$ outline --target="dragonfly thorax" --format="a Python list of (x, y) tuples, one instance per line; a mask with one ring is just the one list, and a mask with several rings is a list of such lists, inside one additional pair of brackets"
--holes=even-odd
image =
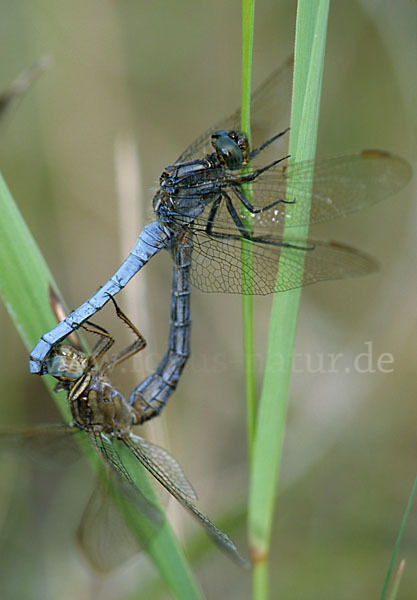
[(134, 412), (122, 395), (111, 383), (107, 377), (97, 374), (92, 374), (84, 383), (81, 379), (71, 391), (69, 400), (72, 416), (76, 425), (85, 430), (93, 430), (115, 435), (117, 437), (123, 437), (128, 435), (134, 422)]
[(208, 155), (207, 160), (191, 165), (169, 167), (162, 175), (160, 181), (160, 188), (154, 198), (153, 204), (154, 210), (160, 222), (169, 225), (179, 224), (186, 225), (190, 224), (203, 213), (207, 205), (213, 201), (218, 196), (220, 187), (218, 173), (221, 167), (208, 160), (216, 155)]
[(215, 151), (200, 159), (179, 163), (166, 167), (160, 178), (159, 183), (160, 187), (154, 198), (153, 205), (154, 210), (159, 220), (168, 226), (178, 224), (185, 226), (190, 224), (202, 214), (207, 206), (219, 198), (223, 188), (228, 186), (234, 176), (226, 171), (239, 169), (248, 164), (249, 158), (249, 143), (245, 134), (241, 132), (225, 130), (217, 130), (211, 136), (211, 142)]

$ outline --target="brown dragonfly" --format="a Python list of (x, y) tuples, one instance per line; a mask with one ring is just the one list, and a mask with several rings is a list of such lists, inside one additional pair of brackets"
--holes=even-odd
[[(135, 326), (112, 299), (118, 317), (135, 333), (135, 341), (110, 359), (105, 356), (116, 341), (105, 329), (87, 321), (82, 328), (99, 337), (90, 355), (73, 345), (61, 344), (54, 348), (47, 360), (47, 373), (58, 381), (56, 389), (65, 391), (73, 421), (70, 425), (50, 426), (25, 430), (10, 435), (30, 448), (33, 441), (45, 436), (52, 438), (64, 436), (83, 435), (98, 456), (102, 465), (110, 472), (111, 494), (100, 484), (93, 495), (85, 512), (78, 533), (78, 539), (84, 552), (95, 567), (106, 571), (108, 566), (99, 564), (104, 551), (98, 547), (103, 542), (103, 531), (96, 530), (104, 525), (99, 521), (111, 522), (113, 518), (102, 519), (97, 514), (110, 511), (108, 496), (119, 496), (119, 502), (114, 498), (116, 504), (128, 505), (140, 511), (150, 523), (152, 531), (156, 534), (163, 520), (163, 514), (135, 482), (121, 456), (123, 447), (129, 451), (129, 457), (137, 461), (174, 497), (199, 521), (216, 544), (240, 565), (248, 566), (247, 560), (241, 556), (232, 540), (209, 520), (193, 503), (198, 497), (176, 459), (164, 449), (146, 440), (132, 431), (133, 427), (142, 422), (143, 412), (146, 408), (141, 399), (130, 405), (111, 382), (108, 374), (117, 366), (134, 355), (145, 347), (146, 341)], [(96, 542), (95, 537), (100, 537), (100, 544)], [(120, 562), (116, 555), (114, 562)], [(146, 545), (147, 540), (143, 540), (142, 545)]]

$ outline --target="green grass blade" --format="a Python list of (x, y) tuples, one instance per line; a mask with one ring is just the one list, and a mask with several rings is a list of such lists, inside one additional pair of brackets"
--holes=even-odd
[(0, 209), (2, 217), (0, 221), (0, 265), (1, 263), (0, 293), (9, 313), (16, 325), (26, 347), (30, 350), (34, 345), (41, 334), (56, 324), (56, 320), (49, 305), (49, 297), (48, 292), (50, 284), (57, 291), (57, 287), (49, 270), (42, 257), (40, 252), (17, 207), (3, 179), (0, 174)]
[(401, 582), (404, 571), (405, 565), (405, 559), (402, 559), (397, 570), (393, 583), (393, 587), (388, 600), (396, 600), (397, 598)]
[[(31, 350), (41, 334), (53, 327), (56, 323), (49, 301), (49, 287), (57, 288), (52, 276), (3, 179), (0, 174), (0, 252), (1, 271), (0, 276), (0, 292), (8, 311), (14, 322), (27, 348)], [(200, 600), (202, 596), (168, 522), (166, 519), (148, 546), (148, 553), (162, 577), (166, 582), (175, 598), (182, 600)], [(150, 534), (152, 526), (143, 514), (136, 512), (129, 515), (129, 526), (138, 536), (139, 541)], [(153, 493), (149, 482), (145, 477), (144, 469), (135, 462), (130, 471), (136, 477), (140, 477), (138, 484), (146, 488), (145, 493)], [(60, 410), (65, 413), (66, 403), (61, 396), (58, 401)], [(51, 389), (54, 385), (51, 378), (43, 378)], [(129, 456), (123, 456), (123, 461), (129, 462)], [(22, 369), (28, 369), (28, 364), (22, 365)]]
[(407, 521), (411, 508), (417, 489), (417, 476), (411, 490), (407, 504), (400, 527), (396, 541), (394, 546), (392, 555), (385, 579), (380, 597), (380, 600), (384, 600), (387, 596), (390, 580), (393, 569), (398, 553), (401, 542), (405, 529)]
[[(56, 325), (56, 320), (49, 303), (49, 289), (50, 285), (60, 296), (52, 276), (38, 248), (11, 195), (3, 178), (0, 173), (0, 213), (2, 217), (0, 221), (0, 294), (11, 317), (28, 351), (32, 349), (41, 334)], [(55, 394), (55, 398), (64, 418), (69, 419), (69, 412), (61, 395)], [(47, 377), (46, 383), (51, 393), (55, 384)], [(29, 356), (27, 364), (22, 365), (22, 369), (29, 369)]]
[[(256, 389), (255, 370), (253, 296), (248, 294), (242, 297), (243, 333), (247, 414), (247, 432), (249, 455), (252, 456), (255, 435), (256, 417)], [(241, 110), (241, 130), (245, 132), (250, 143), (250, 104), (254, 24), (254, 14), (255, 4), (254, 0), (242, 0), (242, 87)], [(242, 240), (242, 261), (246, 264), (252, 264), (252, 254), (250, 245)], [(242, 285), (244, 289), (251, 289), (251, 272), (242, 272)], [(250, 201), (251, 195), (250, 186), (244, 186), (244, 193)], [(243, 215), (243, 222), (248, 229), (251, 225), (251, 220)]]
[[(249, 507), (249, 534), (252, 557), (255, 563), (266, 561), (269, 548), (277, 483), (279, 475), (287, 409), (287, 400), (300, 295), (300, 288), (274, 297), (262, 393), (258, 413), (254, 454), (251, 473)], [(319, 104), (324, 57), (329, 0), (299, 0), (298, 7), (295, 52), (295, 59), (290, 148), (291, 160), (295, 162), (314, 158), (316, 144), (319, 110)], [(257, 600), (267, 598), (267, 586), (264, 575), (262, 583), (254, 593)], [(307, 235), (307, 228), (299, 228), (295, 233), (292, 227), (292, 235), (302, 238)], [(278, 277), (286, 276), (284, 272), (279, 272)]]

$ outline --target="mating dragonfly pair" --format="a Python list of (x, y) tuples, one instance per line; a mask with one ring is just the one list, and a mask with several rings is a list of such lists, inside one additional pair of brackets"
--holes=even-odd
[[(30, 371), (39, 374), (51, 373), (51, 359), (62, 363), (64, 356), (54, 347), (88, 320), (122, 289), (137, 272), (161, 249), (170, 250), (174, 259), (169, 347), (157, 370), (134, 389), (127, 404), (120, 400), (121, 415), (126, 416), (129, 424), (121, 436), (120, 424), (112, 430), (105, 418), (99, 435), (84, 420), (84, 412), (90, 410), (89, 403), (74, 417), (76, 424), (83, 428), (97, 452), (119, 472), (123, 469), (117, 459), (113, 459), (111, 439), (119, 437), (129, 449), (164, 486), (167, 480), (149, 461), (149, 443), (132, 437), (129, 427), (135, 422), (143, 422), (159, 414), (177, 384), (190, 352), (190, 283), (207, 292), (214, 291), (249, 294), (263, 294), (287, 290), (320, 281), (368, 274), (377, 268), (372, 258), (345, 244), (298, 239), (289, 235), (290, 227), (303, 227), (348, 214), (397, 192), (410, 179), (411, 169), (405, 160), (382, 151), (373, 150), (296, 164), (285, 164), (289, 157), (278, 149), (286, 139), (292, 75), (292, 60), (273, 74), (252, 96), (251, 107), (254, 146), (252, 150), (245, 134), (239, 131), (240, 110), (201, 136), (162, 174), (153, 204), (156, 219), (143, 229), (131, 253), (114, 275), (87, 301), (41, 338), (31, 353)], [(236, 558), (238, 554), (232, 542), (196, 510), (182, 487), (184, 480), (181, 475), (170, 491), (199, 518), (216, 541)], [(273, 122), (280, 133), (269, 138)], [(280, 126), (276, 113), (279, 106), (284, 124)], [(89, 366), (81, 375), (90, 378), (91, 370)], [(242, 253), (242, 241), (249, 251)], [(276, 153), (273, 159), (268, 158), (272, 151)]]
[[(163, 173), (153, 203), (156, 220), (145, 226), (129, 256), (109, 280), (88, 300), (50, 331), (43, 335), (31, 353), (30, 372), (38, 374), (46, 373), (46, 358), (53, 348), (105, 305), (110, 296), (115, 296), (146, 263), (163, 248), (169, 250), (174, 258), (169, 347), (155, 373), (135, 390), (151, 407), (145, 417), (151, 418), (161, 410), (175, 387), (190, 353), (190, 283), (204, 291), (252, 294), (264, 294), (287, 290), (325, 280), (364, 275), (377, 269), (376, 261), (346, 244), (292, 238), (289, 234), (292, 228), (318, 223), (349, 214), (397, 192), (411, 177), (411, 169), (407, 162), (386, 152), (373, 150), (294, 164), (284, 164), (288, 156), (280, 150), (286, 139), (292, 80), (292, 60), (288, 60), (251, 97), (251, 109), (254, 149), (250, 148), (246, 135), (238, 130), (240, 110), (204, 133)], [(273, 126), (282, 133), (266, 139)], [(247, 251), (242, 253), (242, 241)], [(272, 152), (274, 160), (267, 159)]]

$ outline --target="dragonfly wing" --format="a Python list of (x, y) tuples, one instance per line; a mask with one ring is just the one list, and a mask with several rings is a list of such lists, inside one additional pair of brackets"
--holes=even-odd
[[(178, 466), (174, 469), (174, 473), (177, 472), (178, 468), (182, 471), (175, 459), (165, 451), (169, 458), (169, 464), (167, 468), (165, 454), (159, 454), (155, 447), (140, 437), (132, 434), (128, 439), (123, 440), (125, 444), (147, 470), (160, 482), (162, 486), (184, 506), (189, 510), (192, 514), (205, 528), (212, 539), (239, 564), (247, 566), (248, 564), (245, 558), (240, 555), (234, 542), (223, 532), (210, 521), (207, 516), (200, 512), (190, 500), (188, 495), (177, 485), (176, 481), (171, 479), (172, 461)], [(153, 461), (156, 456), (157, 462)]]
[(82, 456), (82, 452), (79, 446), (74, 439), (75, 434), (80, 433), (79, 429), (67, 425), (59, 424), (50, 424), (21, 428), (10, 428), (0, 431), (0, 449), (3, 451), (11, 451), (15, 453), (21, 454), (45, 466), (62, 468), (62, 463), (75, 460)]
[[(198, 231), (194, 236), (194, 246), (190, 277), (193, 284), (203, 291), (262, 295), (301, 287), (321, 281), (345, 278), (369, 274), (377, 269), (378, 265), (373, 258), (349, 246), (335, 242), (306, 241), (294, 239), (286, 241), (287, 247), (283, 246), (282, 238), (264, 236), (260, 241), (246, 242), (252, 252), (242, 257), (241, 238), (228, 236), (223, 239), (214, 238)], [(242, 283), (242, 269), (246, 276), (246, 281)], [(277, 281), (278, 267), (282, 276)], [(251, 274), (252, 280), (248, 279)]]
[(122, 462), (111, 441), (106, 435), (93, 431), (86, 431), (87, 438), (91, 446), (93, 447), (105, 464), (110, 466), (118, 474), (121, 479), (121, 485), (125, 484), (129, 484), (129, 488), (125, 489), (125, 496), (130, 492), (131, 498), (134, 499), (138, 509), (156, 524), (161, 523), (163, 517), (161, 511), (153, 504), (148, 500), (136, 485)]
[(195, 491), (183, 471), (176, 459), (167, 451), (163, 448), (152, 443), (138, 436), (131, 435), (130, 437), (140, 448), (142, 454), (148, 458), (148, 460), (158, 467), (161, 473), (163, 472), (168, 481), (176, 487), (185, 496), (191, 500), (196, 500), (197, 496)]
[[(398, 192), (411, 178), (411, 168), (407, 162), (401, 158), (383, 151), (367, 150), (353, 154), (336, 156), (298, 163), (283, 167), (280, 163), (257, 178), (251, 185), (253, 206), (259, 210), (278, 200), (295, 201), (292, 205), (280, 203), (253, 216), (253, 227), (271, 231), (282, 229), (284, 223), (287, 227), (325, 222), (351, 213), (371, 205)], [(311, 195), (311, 207), (309, 212), (310, 200)]]
[[(113, 484), (109, 481), (104, 485), (102, 478), (98, 478), (95, 488), (83, 513), (81, 521), (77, 531), (77, 540), (80, 548), (91, 566), (97, 571), (104, 573), (114, 570), (123, 564), (139, 551), (139, 546), (137, 540), (130, 531), (121, 513), (115, 506), (107, 486)], [(116, 489), (120, 492), (121, 486), (117, 484)]]
[[(293, 57), (291, 56), (262, 83), (251, 96), (251, 115), (252, 147), (254, 148), (260, 145), (273, 135), (282, 131), (288, 127), (290, 118), (291, 95), (292, 89)], [(214, 131), (222, 129), (241, 131), (241, 112), (240, 107), (229, 116), (218, 122), (197, 138), (181, 155), (176, 162), (178, 163), (200, 158), (214, 151), (211, 142), (211, 135)], [(273, 143), (275, 155), (279, 156), (286, 153)], [(288, 140), (284, 141), (286, 147)]]

